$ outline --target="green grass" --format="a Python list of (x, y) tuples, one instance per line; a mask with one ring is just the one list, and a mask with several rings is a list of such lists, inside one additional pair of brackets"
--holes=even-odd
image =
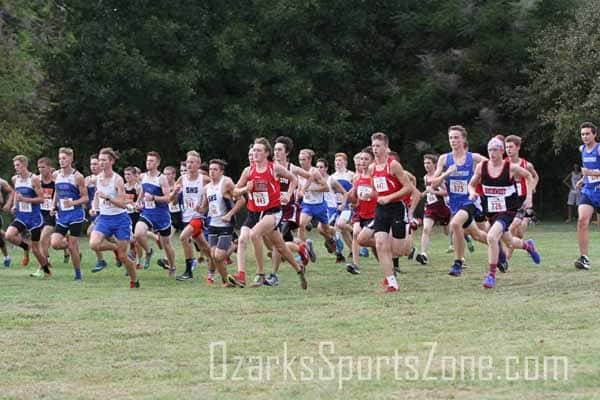
[[(21, 251), (12, 250), (13, 268), (0, 270), (0, 398), (76, 398), (315, 399), (319, 398), (394, 399), (454, 398), (469, 399), (538, 399), (597, 398), (600, 385), (600, 343), (599, 290), (600, 252), (596, 245), (599, 233), (594, 228), (591, 237), (592, 272), (575, 271), (572, 262), (578, 254), (574, 225), (551, 224), (532, 227), (529, 236), (534, 238), (543, 255), (541, 267), (534, 267), (524, 252), (516, 251), (508, 274), (499, 274), (496, 290), (481, 289), (485, 269), (486, 249), (479, 243), (474, 254), (468, 256), (468, 268), (460, 279), (446, 275), (452, 256), (445, 254), (447, 239), (436, 231), (430, 253), (431, 265), (424, 266), (402, 259), (399, 294), (384, 294), (378, 285), (383, 276), (372, 257), (363, 262), (363, 275), (351, 276), (328, 255), (309, 267), (309, 290), (303, 293), (292, 270), (284, 264), (279, 288), (227, 289), (206, 286), (202, 280), (182, 283), (169, 280), (157, 265), (140, 273), (141, 290), (129, 290), (122, 269), (115, 268), (111, 255), (106, 256), (111, 266), (99, 274), (90, 274), (93, 259), (85, 244), (84, 283), (73, 283), (71, 266), (62, 264), (62, 253), (52, 253), (56, 275), (47, 281), (29, 278), (34, 262), (25, 270), (17, 266)], [(526, 357), (538, 358), (542, 373), (544, 356), (564, 356), (568, 358), (568, 380), (508, 380), (506, 375), (532, 373), (533, 360), (525, 371)], [(374, 369), (371, 380), (357, 380), (357, 357), (392, 357), (395, 352), (411, 361), (400, 361), (399, 378), (411, 378), (417, 374), (406, 366), (418, 364), (418, 380), (395, 379), (394, 369), (383, 361), (378, 378)], [(227, 381), (210, 380), (210, 342), (223, 341), (227, 344)], [(265, 375), (267, 356), (282, 360), (285, 345), (290, 359), (297, 357), (286, 380), (282, 366), (272, 365), (270, 377), (252, 381), (262, 360)], [(443, 375), (451, 376), (449, 357), (473, 357), (477, 366), (465, 369), (465, 379), (443, 380)], [(319, 342), (333, 342), (335, 353), (327, 346), (324, 356), (337, 367), (332, 380), (318, 379), (319, 368), (329, 374), (329, 367), (319, 352)], [(348, 366), (348, 357), (353, 357), (353, 369), (343, 368), (344, 373), (352, 372), (355, 379), (340, 384), (337, 365)], [(314, 357), (314, 364), (306, 360), (305, 379), (312, 371), (314, 379), (301, 382), (299, 357)], [(243, 360), (238, 381), (233, 379), (238, 357)], [(431, 364), (427, 366), (432, 343), (436, 345)], [(476, 368), (490, 358), (493, 367)], [(325, 252), (319, 240), (318, 249), (322, 256)]]

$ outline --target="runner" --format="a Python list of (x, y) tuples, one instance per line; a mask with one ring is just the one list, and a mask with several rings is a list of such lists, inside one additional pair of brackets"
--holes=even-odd
[[(49, 249), (51, 244), (51, 236), (54, 231), (55, 221), (55, 217), (53, 211), (53, 200), (55, 188), (55, 183), (52, 174), (53, 170), (51, 161), (47, 157), (43, 157), (37, 160), (38, 171), (41, 183), (44, 201), (40, 206), (43, 220), (44, 221), (41, 233), (40, 242), (40, 250), (42, 254), (48, 261), (49, 267), (52, 268), (52, 265), (50, 261)], [(40, 267), (36, 271), (31, 273), (30, 277), (43, 277), (44, 274)]]
[(378, 195), (374, 221), (372, 227), (374, 232), (376, 248), (380, 264), (383, 269), (385, 276), (383, 283), (386, 292), (398, 292), (398, 285), (394, 273), (392, 257), (402, 254), (402, 240), (406, 238), (407, 233), (407, 212), (402, 199), (405, 195), (410, 195), (414, 188), (400, 163), (389, 156), (389, 141), (387, 135), (378, 131), (371, 136), (371, 144), (375, 158), (368, 171), (373, 179), (373, 185)]
[(141, 177), (141, 181), (142, 191), (138, 200), (138, 204), (142, 211), (138, 222), (135, 227), (135, 240), (144, 250), (146, 254), (143, 266), (144, 270), (149, 268), (153, 250), (148, 244), (147, 235), (148, 231), (159, 234), (159, 241), (166, 254), (169, 267), (169, 276), (173, 276), (176, 269), (175, 264), (175, 252), (170, 239), (171, 233), (171, 221), (168, 204), (171, 202), (171, 195), (167, 181), (167, 179), (158, 169), (161, 159), (160, 154), (155, 151), (149, 151), (146, 156), (146, 171)]
[[(374, 190), (372, 177), (368, 173), (368, 168), (373, 162), (374, 156), (370, 147), (366, 147), (359, 155), (359, 160), (356, 166), (356, 172), (349, 196), (354, 206), (354, 213), (352, 218), (353, 226), (352, 261), (346, 265), (346, 270), (352, 274), (360, 274), (359, 258), (360, 254), (360, 244), (359, 237), (362, 231), (367, 229), (370, 231), (368, 227), (371, 223), (375, 216), (375, 211), (377, 204), (377, 192)], [(365, 231), (365, 235), (372, 237), (373, 233)], [(374, 246), (376, 243), (370, 243)]]
[[(112, 148), (108, 147), (101, 150), (98, 158), (100, 170), (96, 182), (96, 191), (92, 208), (89, 214), (97, 216), (90, 239), (90, 248), (95, 251), (105, 251), (109, 250), (115, 252), (118, 260), (125, 265), (130, 281), (129, 288), (140, 288), (136, 273), (135, 265), (127, 256), (127, 250), (131, 237), (131, 221), (127, 215), (126, 204), (126, 197), (123, 178), (113, 171), (113, 165), (118, 160), (118, 156)], [(108, 238), (115, 237), (116, 243), (109, 242)]]
[[(142, 190), (136, 170), (133, 166), (129, 166), (124, 169), (124, 178), (125, 182), (124, 186), (127, 200), (126, 202), (128, 215), (131, 221), (132, 229), (135, 230), (136, 223), (139, 221), (140, 213), (137, 206), (138, 200), (140, 199)], [(135, 260), (136, 270), (141, 269), (141, 262), (142, 248), (135, 240), (132, 231), (132, 240), (130, 243), (130, 250), (128, 255), (130, 259)], [(121, 266), (120, 262), (117, 262), (117, 267)]]
[[(225, 265), (225, 261), (228, 256), (232, 242), (235, 220), (235, 216), (243, 206), (245, 202), (242, 195), (234, 202), (233, 191), (235, 186), (231, 178), (224, 176), (224, 171), (227, 164), (224, 160), (218, 159), (212, 159), (209, 163), (209, 175), (211, 182), (206, 185), (206, 196), (204, 197), (202, 209), (208, 209), (208, 213), (210, 220), (208, 227), (208, 242), (211, 249), (211, 256), (213, 260), (215, 269), (219, 272), (224, 286), (233, 286), (228, 281), (228, 276)], [(207, 284), (214, 284), (214, 274), (209, 272), (207, 279)]]
[(179, 281), (187, 281), (193, 279), (194, 251), (191, 241), (192, 240), (197, 244), (202, 252), (210, 259), (210, 248), (203, 235), (204, 218), (204, 214), (206, 210), (201, 208), (203, 204), (205, 195), (205, 187), (209, 180), (200, 172), (201, 159), (199, 153), (193, 150), (186, 153), (186, 173), (179, 178), (170, 197), (171, 202), (176, 200), (181, 193), (184, 206), (182, 220), (186, 225), (180, 235), (180, 239), (184, 252), (186, 269), (184, 273), (175, 278)]
[[(347, 200), (348, 194), (344, 187), (339, 181), (328, 174), (328, 164), (327, 160), (321, 158), (316, 161), (316, 167), (319, 171), (327, 183), (329, 190), (323, 194), (327, 205), (328, 219), (329, 226), (336, 226), (336, 222), (343, 211), (344, 213), (343, 220), (349, 219), (350, 213)], [(336, 263), (340, 263), (345, 262), (345, 258), (342, 253), (343, 249), (343, 242), (340, 237), (339, 239), (335, 239), (336, 245)], [(342, 230), (347, 228), (347, 223), (342, 221), (340, 224)], [(351, 249), (351, 235), (347, 244)]]
[(298, 196), (302, 199), (301, 206), (302, 209), (299, 230), (300, 241), (307, 241), (307, 227), (311, 222), (313, 218), (317, 219), (319, 233), (325, 238), (325, 246), (330, 254), (335, 252), (335, 242), (334, 238), (335, 232), (329, 225), (328, 211), (324, 193), (330, 191), (327, 182), (316, 168), (312, 167), (312, 160), (315, 153), (309, 149), (302, 149), (299, 154), (299, 163), (301, 168), (312, 175), (312, 180), (305, 179), (301, 177), (298, 180)]
[[(494, 288), (496, 283), (496, 269), (498, 265), (500, 249), (499, 242), (501, 238), (509, 247), (522, 249), (528, 252), (535, 264), (540, 264), (541, 258), (535, 247), (533, 240), (524, 241), (513, 236), (509, 230), (511, 224), (520, 207), (530, 208), (532, 204), (532, 190), (534, 186), (534, 180), (531, 174), (525, 169), (509, 160), (503, 159), (504, 149), (504, 144), (499, 138), (492, 138), (488, 143), (488, 149), (489, 161), (485, 160), (477, 165), (474, 175), (468, 184), (469, 198), (474, 202), (480, 197), (477, 188), (481, 183), (483, 195), (482, 199), (485, 212), (491, 226), (487, 234), (489, 271), (483, 282), (483, 288)], [(520, 201), (515, 183), (515, 178), (524, 178), (527, 183), (524, 203)]]
[(73, 267), (74, 271), (74, 279), (77, 281), (82, 281), (80, 252), (78, 244), (79, 238), (83, 232), (83, 226), (85, 222), (85, 212), (83, 206), (88, 203), (87, 191), (84, 176), (72, 167), (73, 159), (73, 150), (69, 148), (63, 147), (59, 149), (58, 157), (60, 169), (54, 172), (53, 176), (56, 188), (52, 205), (52, 212), (56, 211), (57, 215), (55, 228), (51, 238), (51, 244), (54, 249), (68, 249)]
[[(532, 175), (532, 185), (533, 183), (532, 193), (535, 193), (536, 188), (539, 181), (539, 177), (532, 163), (520, 157), (519, 153), (521, 148), (522, 140), (519, 136), (514, 135), (510, 135), (505, 138), (505, 146), (507, 158), (512, 164), (516, 164), (525, 169)], [(518, 238), (523, 238), (527, 230), (529, 223), (534, 216), (534, 212), (532, 206), (530, 208), (520, 207), (510, 227), (510, 231), (512, 235)], [(517, 194), (521, 203), (524, 204), (527, 191), (527, 181), (524, 177), (516, 182)], [(499, 263), (498, 268), (501, 272), (506, 272), (508, 268), (508, 261), (503, 263)], [(506, 248), (506, 259), (509, 260), (514, 252), (512, 247)]]
[[(0, 179), (0, 198), (3, 200), (0, 203), (3, 207), (3, 211), (6, 213), (10, 213), (10, 199), (12, 196), (13, 189), (7, 181), (1, 178)], [(11, 257), (9, 256), (5, 241), (5, 231), (1, 228), (3, 228), (3, 221), (1, 213), (0, 216), (0, 249), (3, 255), (3, 264), (4, 268), (9, 268), (11, 264)], [(4, 199), (8, 199), (5, 202)]]
[[(304, 265), (307, 263), (306, 257), (312, 262), (316, 262), (316, 255), (312, 240), (308, 238), (305, 243), (294, 237), (293, 232), (298, 229), (300, 222), (301, 208), (297, 201), (295, 193), (297, 187), (297, 183), (289, 180), (283, 176), (279, 178), (281, 196), (280, 197), (282, 207), (282, 221), (280, 227), (280, 231), (288, 249), (293, 253), (298, 253)], [(284, 136), (276, 138), (273, 150), (275, 163), (281, 166), (296, 176), (306, 179), (311, 179), (311, 174), (299, 167), (289, 162), (289, 156), (293, 148), (293, 142), (291, 138)], [(279, 283), (278, 273), (281, 262), (281, 256), (275, 248), (272, 252), (272, 271), (270, 275), (265, 278), (265, 285), (270, 286), (277, 286)]]
[(425, 191), (421, 194), (425, 201), (425, 207), (420, 252), (416, 257), (416, 261), (424, 265), (428, 264), (429, 260), (427, 252), (432, 229), (435, 223), (437, 223), (442, 226), (446, 235), (448, 234), (448, 225), (450, 221), (450, 211), (445, 202), (444, 197), (448, 194), (446, 186), (443, 182), (437, 188), (433, 188), (430, 181), (434, 178), (436, 164), (438, 160), (437, 156), (427, 153), (424, 157), (424, 167), (426, 174), (423, 178), (425, 186)]
[[(40, 205), (44, 200), (40, 178), (31, 173), (28, 169), (28, 159), (23, 155), (18, 155), (13, 158), (13, 164), (16, 174), (12, 179), (12, 183), (14, 190), (10, 199), (10, 205), (16, 217), (6, 231), (6, 239), (10, 242), (20, 247), (26, 252), (31, 249), (39, 264), (44, 274), (44, 278), (49, 278), (51, 274), (48, 263), (48, 259), (42, 254), (39, 243), (43, 221)], [(29, 233), (30, 239), (26, 240), (24, 238), (25, 233)]]
[(468, 152), (467, 131), (462, 125), (453, 125), (448, 130), (448, 135), (451, 148), (451, 152), (441, 155), (438, 161), (434, 178), (430, 181), (433, 188), (438, 187), (444, 180), (449, 192), (449, 206), (452, 216), (450, 222), (450, 230), (455, 240), (453, 241), (455, 254), (455, 260), (449, 272), (450, 276), (460, 276), (463, 270), (465, 243), (463, 239), (466, 232), (473, 238), (483, 243), (487, 243), (487, 236), (485, 232), (480, 230), (474, 219), (484, 220), (480, 200), (471, 200), (468, 191), (468, 184), (473, 175), (476, 166), (486, 158), (477, 153)]
[[(90, 222), (86, 233), (89, 238), (93, 230), (96, 215), (91, 215), (90, 211), (93, 207), (93, 201), (95, 197), (97, 176), (100, 172), (99, 162), (97, 154), (93, 154), (90, 158), (90, 175), (85, 178), (85, 182), (88, 194), (88, 203), (86, 213), (87, 211), (86, 219)], [(90, 272), (98, 272), (103, 270), (107, 265), (106, 261), (104, 260), (102, 252), (96, 251), (95, 253), (96, 259), (96, 263)]]
[[(353, 228), (351, 222), (351, 214), (350, 206), (347, 200), (344, 203), (341, 191), (335, 191), (336, 208), (339, 208), (335, 215), (336, 243), (336, 261), (345, 262), (345, 257), (343, 256), (344, 242), (351, 251), (352, 247), (352, 242)], [(335, 172), (330, 176), (336, 180), (347, 193), (352, 189), (352, 183), (354, 179), (354, 172), (347, 169), (348, 159), (346, 153), (340, 152), (335, 154), (334, 164), (335, 166)]]
[(597, 128), (592, 122), (585, 122), (580, 125), (580, 133), (583, 144), (579, 147), (582, 157), (582, 171), (583, 179), (577, 183), (577, 187), (582, 187), (580, 200), (578, 208), (578, 213), (577, 234), (580, 253), (580, 257), (576, 260), (574, 264), (577, 269), (588, 270), (591, 268), (589, 257), (589, 225), (595, 211), (600, 212), (600, 146), (597, 140)]
[[(270, 143), (264, 138), (258, 138), (254, 140), (253, 153), (253, 160), (250, 167), (245, 168), (234, 190), (234, 196), (248, 195), (248, 215), (242, 227), (239, 243), (245, 243), (248, 239), (252, 240), (257, 266), (257, 274), (253, 287), (264, 285), (265, 278), (264, 273), (263, 242), (264, 235), (279, 253), (297, 272), (303, 289), (308, 288), (303, 266), (298, 263), (291, 252), (286, 246), (278, 229), (282, 216), (281, 207), (279, 178), (283, 177), (293, 182), (297, 181), (296, 177), (283, 167), (268, 160), (272, 153)], [(245, 249), (238, 245), (238, 274), (232, 278), (230, 283), (243, 287), (245, 283)]]

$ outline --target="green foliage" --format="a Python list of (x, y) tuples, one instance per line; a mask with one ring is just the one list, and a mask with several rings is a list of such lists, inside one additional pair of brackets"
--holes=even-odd
[(168, 160), (177, 160), (186, 149), (195, 148), (205, 155), (228, 156), (234, 170), (245, 162), (245, 148), (255, 136), (291, 135), (300, 147), (309, 146), (326, 156), (340, 149), (355, 151), (368, 143), (369, 134), (376, 130), (386, 131), (408, 165), (421, 164), (414, 144), (425, 150), (446, 150), (445, 130), (450, 123), (463, 123), (473, 130), (472, 145), (485, 142), (491, 131), (514, 127), (514, 117), (505, 113), (504, 95), (517, 85), (527, 82), (522, 70), (528, 58), (527, 47), (531, 33), (540, 28), (532, 15), (544, 6), (542, 2), (479, 2), (464, 0), (396, 1), (323, 1), (258, 0), (245, 4), (235, 1), (197, 3), (135, 0), (125, 3), (116, 0), (99, 2), (69, 1), (67, 26), (75, 41), (47, 59), (53, 90), (53, 109), (50, 115), (51, 132), (59, 141), (67, 138), (85, 154), (108, 144), (120, 149), (160, 149)]
[(537, 112), (542, 123), (552, 130), (551, 143), (557, 152), (566, 146), (573, 146), (579, 142), (578, 127), (583, 120), (598, 121), (600, 116), (600, 76), (597, 71), (597, 67), (600, 62), (600, 31), (595, 18), (600, 11), (600, 3), (593, 1), (582, 1), (575, 11), (571, 22), (567, 24), (562, 23), (549, 26), (540, 34), (531, 50), (533, 64), (529, 71), (531, 81), (525, 93), (526, 98), (532, 108)]

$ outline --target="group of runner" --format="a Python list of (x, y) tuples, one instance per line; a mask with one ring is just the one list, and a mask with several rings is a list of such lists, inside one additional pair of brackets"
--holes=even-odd
[[(482, 287), (493, 288), (496, 284), (496, 271), (506, 272), (514, 248), (526, 251), (536, 265), (541, 259), (533, 241), (523, 239), (533, 215), (532, 198), (539, 178), (533, 164), (519, 156), (522, 139), (516, 135), (492, 137), (487, 144), (487, 157), (469, 151), (466, 129), (458, 124), (447, 129), (451, 151), (440, 156), (424, 154), (423, 192), (419, 191), (416, 177), (404, 169), (397, 154), (390, 150), (388, 137), (380, 132), (372, 134), (370, 145), (353, 156), (355, 172), (348, 170), (348, 157), (344, 152), (335, 154), (335, 172), (329, 176), (327, 159), (318, 158), (311, 149), (300, 149), (297, 166), (292, 163), (293, 142), (289, 137), (279, 136), (272, 145), (265, 137), (255, 139), (248, 152), (249, 163), (236, 183), (225, 174), (227, 163), (221, 159), (211, 159), (204, 168), (198, 151), (189, 151), (180, 166), (180, 177), (176, 179), (177, 169), (169, 165), (160, 171), (161, 157), (155, 150), (146, 154), (145, 173), (134, 167), (125, 167), (122, 178), (113, 168), (120, 156), (109, 146), (90, 157), (90, 175), (85, 177), (73, 167), (73, 149), (61, 147), (58, 152), (59, 169), (53, 170), (51, 159), (44, 157), (37, 161), (38, 175), (30, 172), (27, 158), (20, 154), (13, 158), (15, 174), (9, 182), (0, 179), (0, 188), (5, 200), (4, 211), (14, 213), (14, 220), (0, 238), (5, 268), (11, 263), (4, 239), (24, 250), (22, 264), (27, 265), (31, 250), (40, 268), (30, 275), (49, 278), (52, 274), (49, 248), (64, 250), (65, 260), (71, 259), (75, 280), (82, 280), (79, 238), (87, 234), (97, 260), (92, 272), (102, 271), (107, 265), (102, 253), (113, 252), (118, 265), (124, 265), (132, 289), (139, 287), (138, 270), (149, 268), (154, 252), (151, 243), (156, 242), (165, 255), (156, 261), (170, 276), (182, 281), (193, 279), (197, 250), (208, 262), (207, 284), (220, 280), (224, 287), (246, 287), (246, 249), (251, 242), (256, 263), (256, 274), (251, 286), (277, 286), (280, 263), (285, 260), (297, 273), (300, 286), (307, 289), (306, 265), (317, 260), (315, 246), (307, 233), (314, 222), (328, 252), (335, 253), (337, 262), (345, 262), (344, 245), (350, 250), (346, 271), (360, 274), (360, 255), (370, 248), (384, 271), (382, 286), (386, 293), (398, 291), (398, 257), (407, 256), (424, 265), (429, 264), (428, 246), (434, 224), (442, 225), (449, 236), (454, 258), (448, 275), (461, 276), (465, 262), (465, 244), (471, 249), (472, 240), (487, 244), (488, 268)], [(578, 234), (580, 254), (574, 265), (580, 269), (588, 269), (589, 220), (600, 204), (600, 149), (596, 139), (597, 127), (586, 121), (581, 126), (582, 180), (576, 184), (583, 187), (579, 210)], [(422, 198), (425, 204), (419, 253), (413, 245), (413, 234), (420, 222), (413, 215)], [(176, 231), (183, 249), (186, 271), (176, 276), (176, 256), (172, 241)], [(235, 231), (236, 217), (245, 206), (247, 211), (238, 236)], [(235, 251), (237, 258), (237, 271), (228, 274), (227, 268)], [(271, 260), (271, 273), (265, 273), (265, 248)]]

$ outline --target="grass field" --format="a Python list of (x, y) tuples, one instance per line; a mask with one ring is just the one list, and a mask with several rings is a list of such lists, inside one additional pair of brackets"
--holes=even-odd
[[(128, 290), (128, 281), (114, 264), (96, 275), (89, 272), (94, 259), (84, 247), (84, 283), (73, 283), (71, 267), (63, 264), (61, 253), (53, 253), (56, 274), (50, 281), (28, 278), (35, 261), (27, 268), (17, 267), (21, 251), (13, 250), (13, 268), (0, 270), (0, 398), (64, 399), (81, 398), (216, 399), (351, 399), (583, 399), (600, 397), (600, 301), (599, 292), (600, 262), (599, 233), (594, 227), (591, 242), (592, 271), (576, 271), (572, 264), (578, 253), (574, 225), (540, 224), (529, 231), (542, 253), (542, 265), (535, 268), (524, 251), (515, 252), (508, 274), (499, 274), (496, 290), (481, 289), (487, 251), (481, 243), (467, 259), (468, 268), (460, 279), (446, 275), (452, 256), (445, 254), (448, 239), (438, 233), (432, 242), (429, 267), (401, 260), (400, 293), (384, 294), (378, 285), (383, 276), (373, 258), (363, 259), (363, 275), (351, 276), (329, 254), (308, 268), (309, 289), (303, 293), (292, 270), (284, 264), (279, 288), (226, 289), (204, 285), (205, 264), (197, 270), (198, 282), (169, 281), (158, 265), (140, 273), (141, 290)], [(319, 254), (326, 253), (319, 242)]]

